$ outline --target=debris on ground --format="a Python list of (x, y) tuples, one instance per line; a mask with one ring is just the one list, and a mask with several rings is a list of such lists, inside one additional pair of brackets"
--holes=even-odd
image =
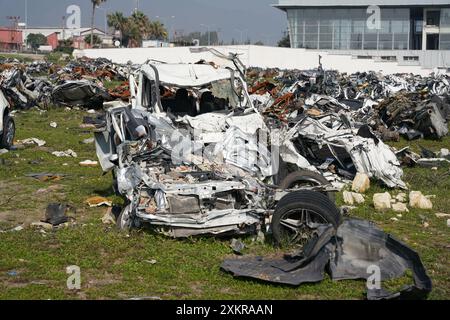
[(51, 230), (53, 229), (53, 225), (51, 223), (41, 222), (33, 222), (32, 224), (31, 222), (31, 227), (42, 228), (47, 230)]
[(399, 278), (403, 276), (407, 270), (413, 273), (413, 279), (414, 283), (406, 286), (397, 292), (389, 292), (382, 288), (368, 289), (367, 296), (368, 300), (399, 299), (425, 299), (428, 295), (432, 288), (432, 283), (418, 254), (405, 244), (397, 240), (392, 236), (385, 233), (372, 222), (356, 219), (346, 219), (336, 230), (332, 225), (320, 227), (317, 231), (317, 235), (312, 239), (298, 252), (279, 258), (246, 256), (239, 258), (226, 259), (221, 266), (224, 271), (232, 273), (236, 277), (244, 277), (253, 278), (268, 282), (298, 286), (303, 283), (318, 282), (324, 280), (324, 273), (327, 272), (333, 280), (358, 279), (367, 279), (374, 271), (368, 272), (373, 264), (380, 271), (381, 281)]
[(238, 254), (242, 254), (242, 252), (245, 248), (245, 245), (241, 240), (233, 238), (231, 241), (230, 246), (234, 253)]
[(71, 207), (65, 204), (57, 203), (52, 203), (47, 206), (45, 214), (45, 218), (41, 221), (47, 223), (48, 223), (54, 226), (60, 225), (65, 223), (68, 222), (68, 218), (66, 214), (66, 213)]
[(149, 260), (144, 260), (144, 262), (149, 264), (153, 265), (157, 263), (157, 260), (153, 259)]
[(70, 157), (77, 158), (78, 156), (76, 152), (71, 149), (69, 149), (65, 151), (55, 151), (51, 153), (53, 155), (57, 157)]
[(88, 139), (84, 139), (82, 142), (82, 144), (92, 144), (96, 141), (95, 140), (94, 138), (86, 138)]
[(39, 146), (40, 147), (45, 145), (47, 141), (36, 138), (27, 138), (29, 139), (19, 140), (18, 139), (17, 144), (21, 144), (26, 146), (35, 145)]
[(95, 197), (88, 198), (85, 202), (88, 206), (92, 208), (93, 207), (107, 206), (110, 207), (112, 206), (112, 201), (111, 201), (106, 198), (98, 196), (93, 196)]
[(98, 166), (98, 162), (97, 161), (87, 160), (86, 160), (81, 162), (80, 161), (79, 165), (85, 167), (94, 167)]

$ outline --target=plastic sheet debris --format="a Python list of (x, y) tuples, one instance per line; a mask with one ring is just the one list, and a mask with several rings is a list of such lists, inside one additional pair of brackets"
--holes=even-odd
[(391, 293), (381, 287), (369, 289), (366, 297), (371, 300), (390, 299), (425, 299), (432, 288), (432, 283), (417, 253), (409, 247), (381, 230), (372, 223), (368, 221), (353, 219), (347, 219), (336, 230), (331, 226), (320, 228), (315, 238), (309, 241), (302, 251), (281, 258), (259, 257), (246, 256), (241, 258), (227, 259), (222, 263), (221, 268), (237, 277), (249, 277), (269, 282), (299, 286), (303, 283), (318, 282), (323, 280), (326, 271), (333, 280), (358, 279), (368, 279), (373, 273), (371, 266), (376, 265), (380, 273), (380, 280), (385, 281), (402, 277), (408, 269), (412, 272), (414, 283), (406, 286), (398, 292)]
[(65, 151), (55, 151), (51, 153), (53, 155), (57, 157), (70, 157), (77, 158), (78, 156), (76, 152), (71, 149), (69, 149)]
[(27, 138), (29, 139), (19, 140), (18, 139), (17, 144), (22, 144), (26, 146), (32, 145), (36, 145), (40, 147), (45, 145), (46, 143), (46, 141), (41, 139), (35, 138)]
[(85, 160), (80, 162), (79, 161), (79, 165), (83, 167), (94, 167), (98, 166), (98, 162), (97, 161), (89, 160)]

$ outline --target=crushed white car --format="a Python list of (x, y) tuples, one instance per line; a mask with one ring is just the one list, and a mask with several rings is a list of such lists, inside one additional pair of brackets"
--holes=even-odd
[[(352, 129), (345, 133), (348, 141), (341, 145), (335, 141), (342, 134), (334, 127), (327, 132), (325, 122), (315, 123), (306, 118), (295, 126), (273, 127), (253, 104), (240, 71), (208, 64), (143, 64), (137, 78), (130, 76), (132, 103), (115, 102), (105, 103), (106, 125), (97, 129), (95, 134), (97, 154), (104, 172), (113, 171), (115, 190), (127, 199), (128, 203), (118, 218), (118, 228), (126, 229), (148, 223), (162, 233), (175, 237), (184, 237), (201, 234), (223, 234), (271, 231), (278, 243), (305, 243), (320, 225), (329, 224), (337, 227), (342, 219), (334, 203), (334, 188), (298, 150), (298, 141), (303, 136), (322, 145), (336, 145), (348, 151), (357, 164), (357, 169), (379, 178), (393, 186), (403, 186), (401, 180), (390, 181), (381, 174), (383, 170), (399, 170), (391, 157), (373, 158), (373, 153), (367, 145), (372, 139), (359, 136)], [(377, 152), (385, 152), (383, 145), (379, 145)]]

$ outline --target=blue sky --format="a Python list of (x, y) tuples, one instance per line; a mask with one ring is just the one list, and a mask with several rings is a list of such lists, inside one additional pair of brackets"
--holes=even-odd
[[(229, 42), (233, 38), (239, 41), (241, 37), (245, 38), (249, 36), (253, 42), (260, 40), (266, 43), (274, 44), (282, 37), (282, 33), (286, 28), (286, 17), (284, 12), (270, 6), (278, 0), (139, 0), (139, 9), (153, 19), (157, 16), (165, 18), (160, 20), (171, 30), (182, 30), (186, 33), (193, 31), (206, 31), (206, 27), (201, 25), (209, 25), (211, 30), (219, 30), (221, 38)], [(67, 6), (75, 3), (81, 7), (82, 15), (82, 26), (89, 26), (91, 10), (90, 0), (28, 0), (28, 24), (33, 27), (42, 26), (60, 26)], [(0, 0), (0, 26), (6, 26), (10, 24), (5, 16), (20, 16), (23, 22), (25, 18), (25, 0)], [(121, 11), (128, 15), (136, 5), (136, 0), (108, 0), (102, 7), (109, 11)], [(105, 11), (98, 10), (96, 16), (96, 25), (103, 30)]]

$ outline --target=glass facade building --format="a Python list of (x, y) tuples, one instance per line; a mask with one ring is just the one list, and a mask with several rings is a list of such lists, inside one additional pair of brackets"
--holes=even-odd
[(281, 3), (286, 1), (280, 0), (280, 5), (275, 6), (287, 12), (289, 32), (292, 47), (322, 50), (420, 50), (424, 49), (435, 50), (450, 50), (450, 0), (448, 2), (448, 6), (431, 7), (423, 6), (407, 6), (408, 0), (401, 6), (380, 6), (380, 20), (375, 29), (370, 21), (371, 13), (366, 6), (360, 6), (356, 0), (354, 6), (334, 6), (338, 1), (330, 1), (328, 6), (324, 0), (318, 0), (321, 5), (316, 5), (312, 2), (300, 1), (298, 6), (295, 0), (290, 0), (288, 5), (282, 6)]

